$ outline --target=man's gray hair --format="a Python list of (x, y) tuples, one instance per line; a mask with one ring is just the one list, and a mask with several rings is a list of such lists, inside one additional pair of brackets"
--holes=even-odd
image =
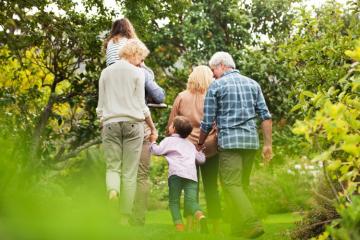
[(230, 67), (235, 69), (235, 63), (232, 57), (229, 53), (225, 52), (216, 52), (211, 58), (209, 62), (209, 66), (217, 66), (221, 64), (226, 65), (224, 66)]

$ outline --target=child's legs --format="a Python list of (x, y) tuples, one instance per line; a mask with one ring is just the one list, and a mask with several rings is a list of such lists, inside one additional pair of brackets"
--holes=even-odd
[(198, 211), (201, 211), (201, 209), (199, 205), (197, 200), (198, 188), (198, 183), (192, 180), (186, 179), (184, 179), (184, 198), (185, 212), (190, 213), (193, 215)]
[(139, 122), (122, 122), (123, 144), (123, 161), (121, 169), (122, 169), (122, 184), (120, 197), (121, 209), (122, 213), (130, 215), (132, 212), (136, 188), (136, 184), (138, 168), (139, 164), (142, 147), (144, 132), (143, 123)]
[(119, 123), (111, 123), (107, 124), (103, 127), (102, 134), (102, 140), (104, 152), (106, 163), (106, 182), (107, 190), (110, 191), (115, 190), (118, 194), (120, 190), (120, 176), (121, 172), (122, 152), (122, 135)]
[(169, 206), (174, 224), (182, 224), (182, 218), (180, 210), (180, 199), (183, 186), (183, 180), (182, 178), (175, 175), (171, 175), (168, 180), (169, 192)]

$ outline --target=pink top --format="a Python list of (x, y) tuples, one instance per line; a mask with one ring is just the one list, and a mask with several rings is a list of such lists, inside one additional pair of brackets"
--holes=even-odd
[[(174, 102), (172, 108), (171, 112), (169, 116), (168, 124), (166, 129), (168, 129), (170, 125), (173, 121), (176, 116), (184, 116), (188, 118), (191, 123), (193, 127), (193, 132), (187, 137), (193, 144), (197, 144), (200, 133), (200, 123), (203, 117), (204, 101), (205, 97), (205, 93), (192, 93), (186, 89), (184, 92), (179, 93)], [(205, 148), (204, 152), (207, 158), (213, 156), (217, 153), (217, 136), (215, 128), (208, 133), (205, 143)]]
[(167, 137), (162, 140), (159, 145), (152, 143), (150, 147), (150, 151), (155, 155), (163, 155), (167, 159), (169, 166), (169, 177), (173, 175), (192, 180), (197, 182), (197, 174), (195, 161), (200, 164), (205, 162), (205, 157), (204, 153), (197, 151), (193, 143), (186, 139), (182, 138), (177, 134), (173, 134), (169, 137)]

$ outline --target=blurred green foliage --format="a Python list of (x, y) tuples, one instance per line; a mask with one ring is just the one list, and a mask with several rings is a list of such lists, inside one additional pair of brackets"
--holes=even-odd
[[(268, 169), (257, 163), (251, 183), (254, 191), (250, 194), (260, 215), (308, 209), (314, 174), (320, 167), (309, 159), (324, 163), (331, 180), (340, 182), (344, 188), (339, 194), (340, 203), (338, 207), (341, 218), (322, 237), (352, 237), (358, 223), (357, 215), (352, 215), (359, 202), (352, 196), (359, 193), (359, 150), (358, 145), (359, 79), (359, 50), (345, 51), (354, 48), (360, 36), (359, 1), (347, 1), (344, 7), (332, 0), (317, 9), (308, 9), (298, 1), (280, 0), (262, 1), (224, 0), (138, 1), (118, 0), (123, 12), (134, 24), (139, 36), (152, 51), (146, 63), (155, 71), (157, 81), (167, 91), (166, 103), (170, 106), (178, 93), (183, 90), (192, 67), (201, 64), (206, 64), (213, 53), (221, 50), (230, 52), (241, 72), (259, 82), (274, 118), (274, 159)], [(99, 131), (95, 113), (98, 77), (105, 64), (101, 46), (104, 35), (111, 27), (113, 12), (109, 11), (100, 0), (82, 0), (86, 12), (78, 12), (74, 1), (5, 1), (0, 1), (0, 127), (0, 234), (18, 239), (35, 238), (40, 233), (48, 239), (63, 239), (80, 230), (78, 239), (95, 237), (118, 238), (120, 234), (141, 238), (141, 231), (122, 229), (114, 233), (118, 219), (105, 199), (104, 176), (104, 163), (98, 143)], [(167, 167), (164, 158), (152, 158), (150, 209), (166, 208), (167, 202)], [(170, 108), (152, 111), (161, 139), (164, 135)], [(150, 227), (146, 229), (154, 239), (176, 238), (166, 227), (158, 232)], [(290, 127), (295, 120), (299, 120), (294, 131), (303, 134), (308, 143), (300, 136), (294, 136)], [(49, 11), (54, 4), (59, 11)]]

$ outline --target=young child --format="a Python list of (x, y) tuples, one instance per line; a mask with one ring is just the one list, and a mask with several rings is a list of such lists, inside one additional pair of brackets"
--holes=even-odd
[[(106, 52), (106, 65), (108, 66), (114, 63), (119, 60), (119, 53), (120, 49), (124, 46), (129, 39), (137, 38), (137, 36), (134, 28), (130, 21), (126, 17), (118, 20), (114, 21), (110, 34), (104, 42), (104, 48)], [(145, 75), (145, 91), (146, 103), (152, 104), (156, 107), (163, 106), (162, 104), (165, 99), (165, 93), (163, 89), (156, 83), (153, 71), (142, 62), (139, 67), (142, 69)]]
[(152, 143), (150, 147), (151, 152), (156, 155), (163, 155), (167, 159), (169, 166), (168, 182), (169, 190), (169, 206), (174, 224), (175, 224), (177, 231), (184, 231), (184, 226), (180, 210), (180, 199), (182, 190), (184, 190), (184, 206), (187, 212), (191, 212), (200, 223), (200, 229), (202, 233), (208, 233), (206, 218), (201, 210), (197, 201), (198, 183), (196, 167), (196, 161), (200, 164), (205, 162), (205, 155), (201, 152), (197, 151), (193, 143), (186, 139), (193, 129), (189, 120), (185, 117), (181, 116), (177, 116), (169, 127), (170, 137), (166, 137), (159, 145), (156, 144), (154, 139), (149, 139)]

